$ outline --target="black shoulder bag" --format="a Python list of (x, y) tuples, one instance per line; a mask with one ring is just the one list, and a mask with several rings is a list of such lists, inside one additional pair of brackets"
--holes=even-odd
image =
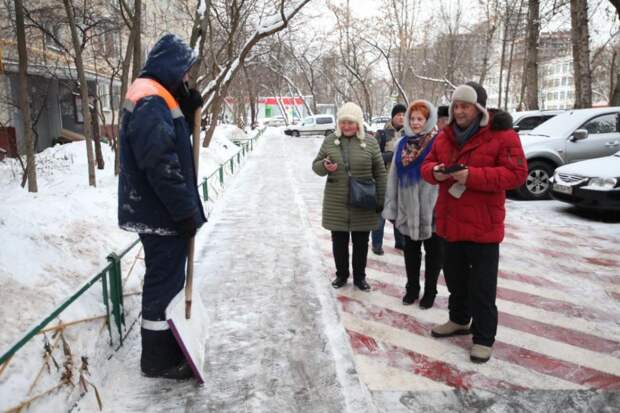
[(349, 188), (349, 206), (362, 209), (371, 210), (375, 211), (377, 207), (376, 190), (376, 186), (374, 178), (359, 178), (351, 176), (348, 159), (345, 155), (342, 145), (340, 145), (340, 149), (348, 176)]

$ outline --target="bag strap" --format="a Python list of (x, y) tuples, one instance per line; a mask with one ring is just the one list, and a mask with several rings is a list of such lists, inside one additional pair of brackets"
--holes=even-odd
[(351, 177), (351, 174), (348, 162), (348, 159), (343, 148), (342, 141), (340, 145), (339, 144), (340, 149), (344, 164), (345, 164), (345, 168), (349, 177)]

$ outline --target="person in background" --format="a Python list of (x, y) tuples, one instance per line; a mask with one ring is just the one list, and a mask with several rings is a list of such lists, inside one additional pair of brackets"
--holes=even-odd
[(449, 125), (440, 131), (430, 153), (422, 164), (422, 176), (430, 184), (439, 184), (439, 194), (435, 210), (437, 233), (446, 240), (445, 249), (444, 275), (449, 292), (449, 321), (432, 328), (431, 332), (434, 337), (445, 337), (473, 333), (473, 345), (469, 356), (473, 362), (482, 363), (490, 359), (497, 330), (497, 316), (496, 297), (499, 257), (499, 245), (504, 238), (505, 192), (523, 185), (529, 171), (519, 137), (513, 129), (511, 116), (504, 112), (497, 112), (491, 117), (486, 108), (487, 93), (482, 86), (473, 81), (457, 87), (453, 93), (449, 111)]
[[(389, 166), (391, 165), (394, 152), (395, 143), (400, 139), (404, 132), (404, 115), (407, 109), (405, 105), (398, 103), (393, 108), (391, 114), (391, 120), (387, 122), (382, 130), (378, 131), (375, 136), (379, 144), (386, 168), (389, 174)], [(375, 255), (384, 255), (383, 244), (385, 219), (380, 215), (378, 228), (371, 233), (372, 250)], [(404, 239), (395, 226), (394, 228), (395, 248), (399, 249), (403, 249), (404, 245)]]
[(425, 253), (425, 284), (424, 293), (419, 306), (426, 309), (433, 306), (437, 291), (437, 280), (443, 264), (443, 240), (434, 233), (434, 208), (438, 193), (438, 186), (424, 181), (421, 176), (421, 167), (424, 160), (431, 150), (436, 133), (435, 129), (437, 116), (436, 109), (430, 102), (423, 100), (416, 100), (409, 107), (405, 116), (405, 135), (395, 144), (395, 154), (389, 171), (383, 217), (393, 222), (405, 239), (404, 257), (407, 277), (406, 292), (402, 300), (404, 305), (411, 305), (419, 298), (420, 288), (420, 272), (422, 257), (421, 249), (423, 244)]
[[(317, 155), (312, 164), (313, 171), (320, 176), (327, 176), (324, 193), (322, 215), (322, 226), (331, 232), (332, 242), (332, 250), (336, 268), (336, 277), (332, 284), (334, 288), (344, 287), (349, 277), (349, 241), (353, 242), (353, 254), (352, 261), (354, 285), (364, 291), (370, 290), (365, 273), (368, 250), (369, 232), (377, 227), (378, 218), (383, 206), (386, 178), (385, 166), (377, 141), (372, 138), (368, 138), (364, 131), (362, 109), (357, 105), (348, 101), (338, 110), (336, 131), (325, 138)], [(370, 210), (349, 206), (349, 180), (348, 169), (352, 177), (363, 178), (374, 178), (376, 184), (377, 210)]]
[(448, 125), (449, 117), (449, 107), (447, 106), (443, 105), (437, 107), (437, 130), (440, 131), (446, 126)]

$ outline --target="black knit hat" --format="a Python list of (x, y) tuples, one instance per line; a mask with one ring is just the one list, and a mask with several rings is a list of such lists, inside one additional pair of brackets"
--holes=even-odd
[(447, 105), (437, 106), (437, 116), (440, 117), (449, 117), (449, 108)]
[(472, 87), (476, 92), (477, 96), (477, 103), (478, 103), (484, 108), (486, 108), (487, 97), (487, 93), (483, 86), (476, 82), (472, 81), (466, 83), (466, 85), (468, 85)]
[(406, 106), (400, 103), (397, 103), (393, 108), (391, 114), (391, 118), (394, 118), (397, 114), (401, 113), (405, 113), (407, 110)]

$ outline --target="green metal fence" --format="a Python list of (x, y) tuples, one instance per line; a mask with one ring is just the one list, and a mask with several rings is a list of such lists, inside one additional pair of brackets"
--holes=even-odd
[[(136, 239), (119, 254), (111, 253), (107, 258), (108, 264), (81, 287), (13, 345), (9, 350), (0, 357), (0, 366), (9, 361), (11, 357), (36, 335), (40, 333), (43, 329), (70, 305), (101, 280), (102, 297), (106, 310), (106, 318), (108, 331), (110, 339), (110, 345), (114, 344), (112, 323), (118, 333), (118, 339), (121, 346), (123, 342), (123, 327), (125, 323), (125, 314), (123, 300), (123, 293), (121, 259), (139, 243), (139, 239)], [(264, 133), (264, 129), (260, 129), (256, 136), (250, 139), (232, 141), (241, 147), (240, 151), (225, 162), (214, 172), (202, 181), (199, 186), (203, 192), (203, 198), (205, 202), (210, 201), (209, 184), (216, 180), (219, 185), (223, 187), (226, 169), (230, 169), (230, 176), (235, 172), (235, 161), (238, 168), (242, 160), (254, 149), (256, 142)]]

